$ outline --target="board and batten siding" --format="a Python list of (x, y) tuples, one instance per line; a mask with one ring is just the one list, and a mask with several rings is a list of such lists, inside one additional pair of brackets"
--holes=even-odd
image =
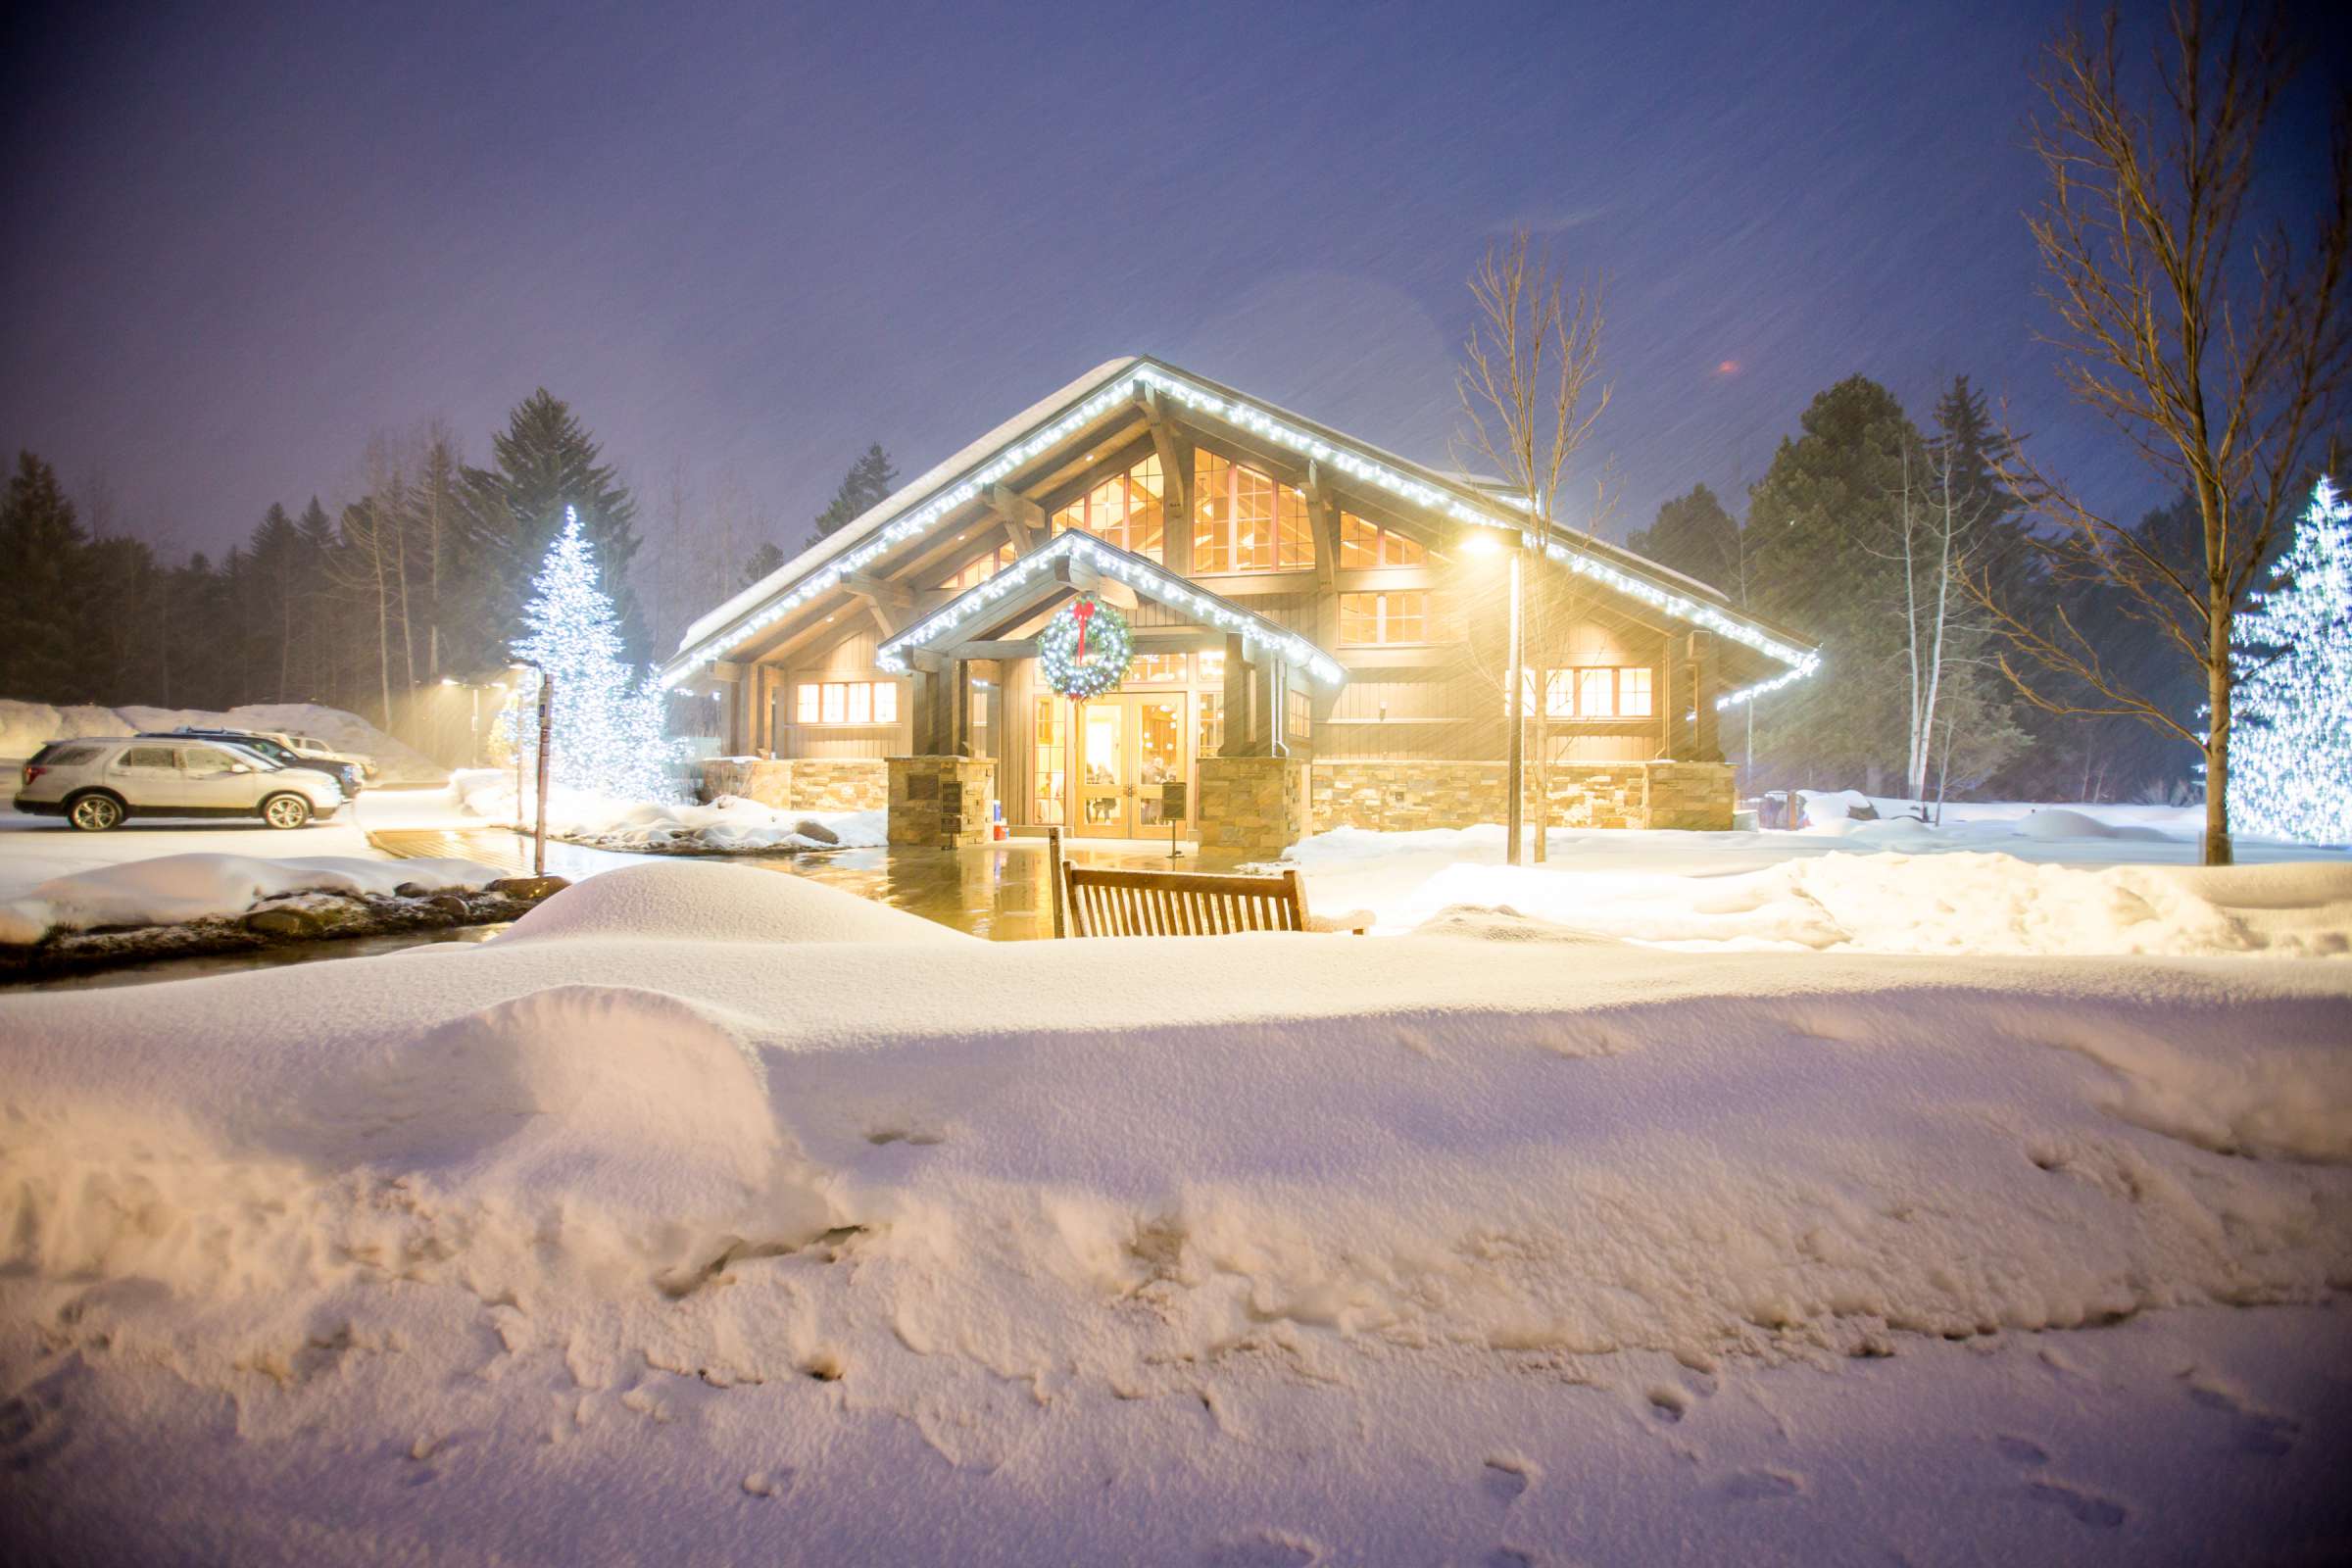
[[(911, 748), (911, 682), (883, 675), (873, 667), (882, 636), (870, 623), (853, 628), (825, 650), (804, 650), (797, 654), (775, 696), (778, 755), (815, 759), (877, 759), (906, 755)], [(898, 689), (899, 718), (893, 725), (801, 724), (797, 721), (797, 692), (802, 683), (825, 681), (863, 681), (894, 684)]]

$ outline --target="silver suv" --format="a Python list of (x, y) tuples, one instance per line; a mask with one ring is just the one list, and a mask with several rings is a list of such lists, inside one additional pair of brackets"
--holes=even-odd
[(293, 830), (340, 808), (346, 798), (334, 778), (307, 767), (283, 767), (254, 752), (223, 742), (133, 738), (49, 742), (24, 764), (14, 804), (19, 812), (63, 815), (74, 828), (92, 832), (111, 830), (129, 815), (259, 817), (269, 827)]

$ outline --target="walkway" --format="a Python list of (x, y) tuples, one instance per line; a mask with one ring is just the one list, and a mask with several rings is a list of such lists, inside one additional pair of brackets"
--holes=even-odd
[[(1028, 837), (969, 849), (867, 848), (792, 854), (697, 857), (808, 877), (989, 940), (1029, 940), (1052, 935), (1045, 840)], [(373, 848), (396, 858), (456, 858), (475, 859), (514, 874), (528, 874), (531, 842), (506, 828), (389, 830), (368, 835)], [(1122, 868), (1229, 870), (1239, 863), (1239, 856), (1200, 858), (1188, 845), (1184, 858), (1171, 862), (1163, 846), (1121, 841), (1072, 846), (1072, 858), (1079, 863)], [(550, 841), (547, 869), (574, 879), (622, 864), (670, 858), (590, 850)]]

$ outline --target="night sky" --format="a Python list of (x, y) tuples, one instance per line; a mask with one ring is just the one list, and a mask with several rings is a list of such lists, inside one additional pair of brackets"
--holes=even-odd
[(40, 452), (77, 491), (103, 472), (120, 527), (213, 551), (244, 535), (270, 502), (352, 496), (368, 435), (445, 417), (479, 462), (508, 408), (542, 383), (570, 402), (644, 495), (678, 466), (706, 493), (727, 472), (772, 505), (792, 548), (862, 444), (879, 438), (911, 474), (1107, 357), (1147, 351), (1423, 460), (1447, 461), (1467, 269), (1514, 222), (1544, 229), (1572, 266), (1609, 275), (1608, 371), (1619, 395), (1597, 436), (1625, 480), (1614, 533), (1645, 524), (1661, 499), (1705, 479), (1736, 506), (1813, 393), (1856, 370), (1886, 381), (1924, 423), (1937, 384), (1965, 370), (2046, 443), (2045, 457), (2129, 509), (2154, 497), (2112, 437), (2064, 406), (2033, 329), (2046, 322), (2022, 214), (2040, 182), (2022, 141), (2031, 63), (2060, 6), (1284, 6), (1228, 8), (819, 6), (171, 7), (19, 13), (0, 75), (0, 177), (10, 237), (0, 262), (0, 442)]

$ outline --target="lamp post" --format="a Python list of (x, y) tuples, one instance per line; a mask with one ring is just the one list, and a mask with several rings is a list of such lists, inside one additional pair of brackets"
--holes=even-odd
[[(546, 812), (550, 782), (550, 758), (552, 735), (553, 679), (541, 665), (530, 660), (517, 660), (516, 667), (533, 669), (539, 673), (538, 711), (538, 739), (536, 764), (536, 804), (534, 819), (533, 877), (545, 877)], [(516, 753), (517, 774), (517, 810), (520, 814), (522, 754), (518, 744)]]
[[(1523, 570), (1526, 537), (1523, 533), (1507, 550), (1507, 642), (1505, 679), (1506, 756), (1505, 864), (1516, 865), (1520, 862), (1524, 823), (1524, 715), (1522, 710), (1523, 616), (1522, 612)], [(1473, 554), (1492, 555), (1506, 548), (1491, 529), (1476, 528), (1463, 540), (1464, 548)]]

